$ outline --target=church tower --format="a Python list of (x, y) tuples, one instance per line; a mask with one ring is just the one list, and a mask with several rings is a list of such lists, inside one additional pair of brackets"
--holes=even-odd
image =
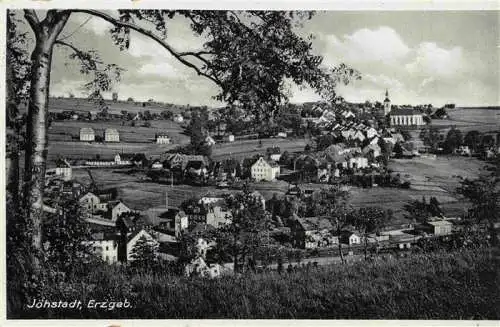
[(390, 113), (391, 109), (391, 102), (389, 98), (389, 94), (387, 88), (386, 90), (384, 104), (383, 103), (384, 109), (384, 116), (386, 116)]

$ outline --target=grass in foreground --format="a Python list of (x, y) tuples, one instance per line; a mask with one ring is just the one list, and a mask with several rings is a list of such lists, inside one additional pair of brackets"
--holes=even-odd
[[(499, 250), (481, 249), (459, 252), (418, 255), (408, 258), (353, 265), (312, 268), (281, 275), (275, 272), (253, 275), (229, 276), (215, 280), (177, 277), (164, 273), (145, 274), (141, 273), (128, 274), (118, 268), (104, 268), (91, 274), (81, 281), (56, 285), (47, 285), (48, 298), (52, 300), (65, 299), (69, 300), (80, 299), (84, 306), (83, 310), (54, 309), (50, 311), (27, 311), (21, 314), (20, 318), (165, 318), (223, 318), (270, 319), (274, 318), (333, 319), (499, 319)], [(134, 306), (129, 309), (117, 309), (110, 311), (85, 308), (87, 302), (92, 299), (121, 301), (127, 299)]]

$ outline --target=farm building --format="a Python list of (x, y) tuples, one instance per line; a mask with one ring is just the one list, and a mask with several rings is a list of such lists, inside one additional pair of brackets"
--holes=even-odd
[(171, 141), (168, 135), (164, 134), (156, 134), (155, 137), (156, 144), (170, 144), (171, 142)]
[(119, 131), (113, 128), (107, 128), (104, 133), (104, 136), (105, 142), (120, 142), (119, 137)]
[(80, 129), (80, 141), (95, 141), (95, 132), (92, 128), (86, 127)]

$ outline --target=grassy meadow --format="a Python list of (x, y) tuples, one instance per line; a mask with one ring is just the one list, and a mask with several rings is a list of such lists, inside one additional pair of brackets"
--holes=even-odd
[[(482, 249), (414, 255), (406, 258), (378, 259), (374, 261), (331, 266), (310, 267), (280, 274), (276, 271), (224, 277), (212, 280), (180, 277), (164, 272), (126, 272), (123, 267), (101, 267), (78, 280), (52, 285), (46, 285), (46, 297), (53, 299), (69, 300), (80, 299), (83, 304), (83, 310), (58, 309), (44, 309), (18, 313), (23, 318), (84, 318), (93, 319), (114, 318), (205, 319), (271, 319), (275, 318), (286, 319), (500, 319), (498, 308), (500, 296), (499, 273), (499, 250)], [(85, 308), (90, 299), (122, 301), (126, 298), (131, 304), (132, 308), (109, 311)]]
[(464, 134), (472, 130), (476, 130), (483, 132), (498, 131), (500, 128), (500, 108), (485, 108), (475, 107), (473, 108), (463, 108), (447, 109), (448, 119), (436, 119), (432, 120), (432, 125), (440, 129), (445, 133), (453, 126), (461, 130)]

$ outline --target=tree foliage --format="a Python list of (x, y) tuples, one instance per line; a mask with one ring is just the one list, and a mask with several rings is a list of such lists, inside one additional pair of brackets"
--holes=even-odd
[(231, 258), (235, 266), (235, 271), (240, 271), (252, 261), (258, 253), (260, 249), (266, 245), (268, 240), (268, 232), (271, 225), (271, 217), (265, 212), (259, 199), (248, 190), (244, 191), (226, 199), (226, 203), (232, 214), (232, 222), (218, 229), (216, 233), (216, 246), (214, 250), (219, 253), (219, 257), (227, 257)]
[(459, 194), (463, 195), (471, 204), (468, 213), (468, 218), (472, 220), (475, 223), (486, 223), (491, 233), (492, 242), (497, 242), (496, 232), (494, 227), (495, 223), (500, 221), (500, 164), (498, 158), (489, 172), (488, 170), (483, 171), (479, 177), (475, 179), (469, 179), (467, 178), (462, 180), (457, 190)]

